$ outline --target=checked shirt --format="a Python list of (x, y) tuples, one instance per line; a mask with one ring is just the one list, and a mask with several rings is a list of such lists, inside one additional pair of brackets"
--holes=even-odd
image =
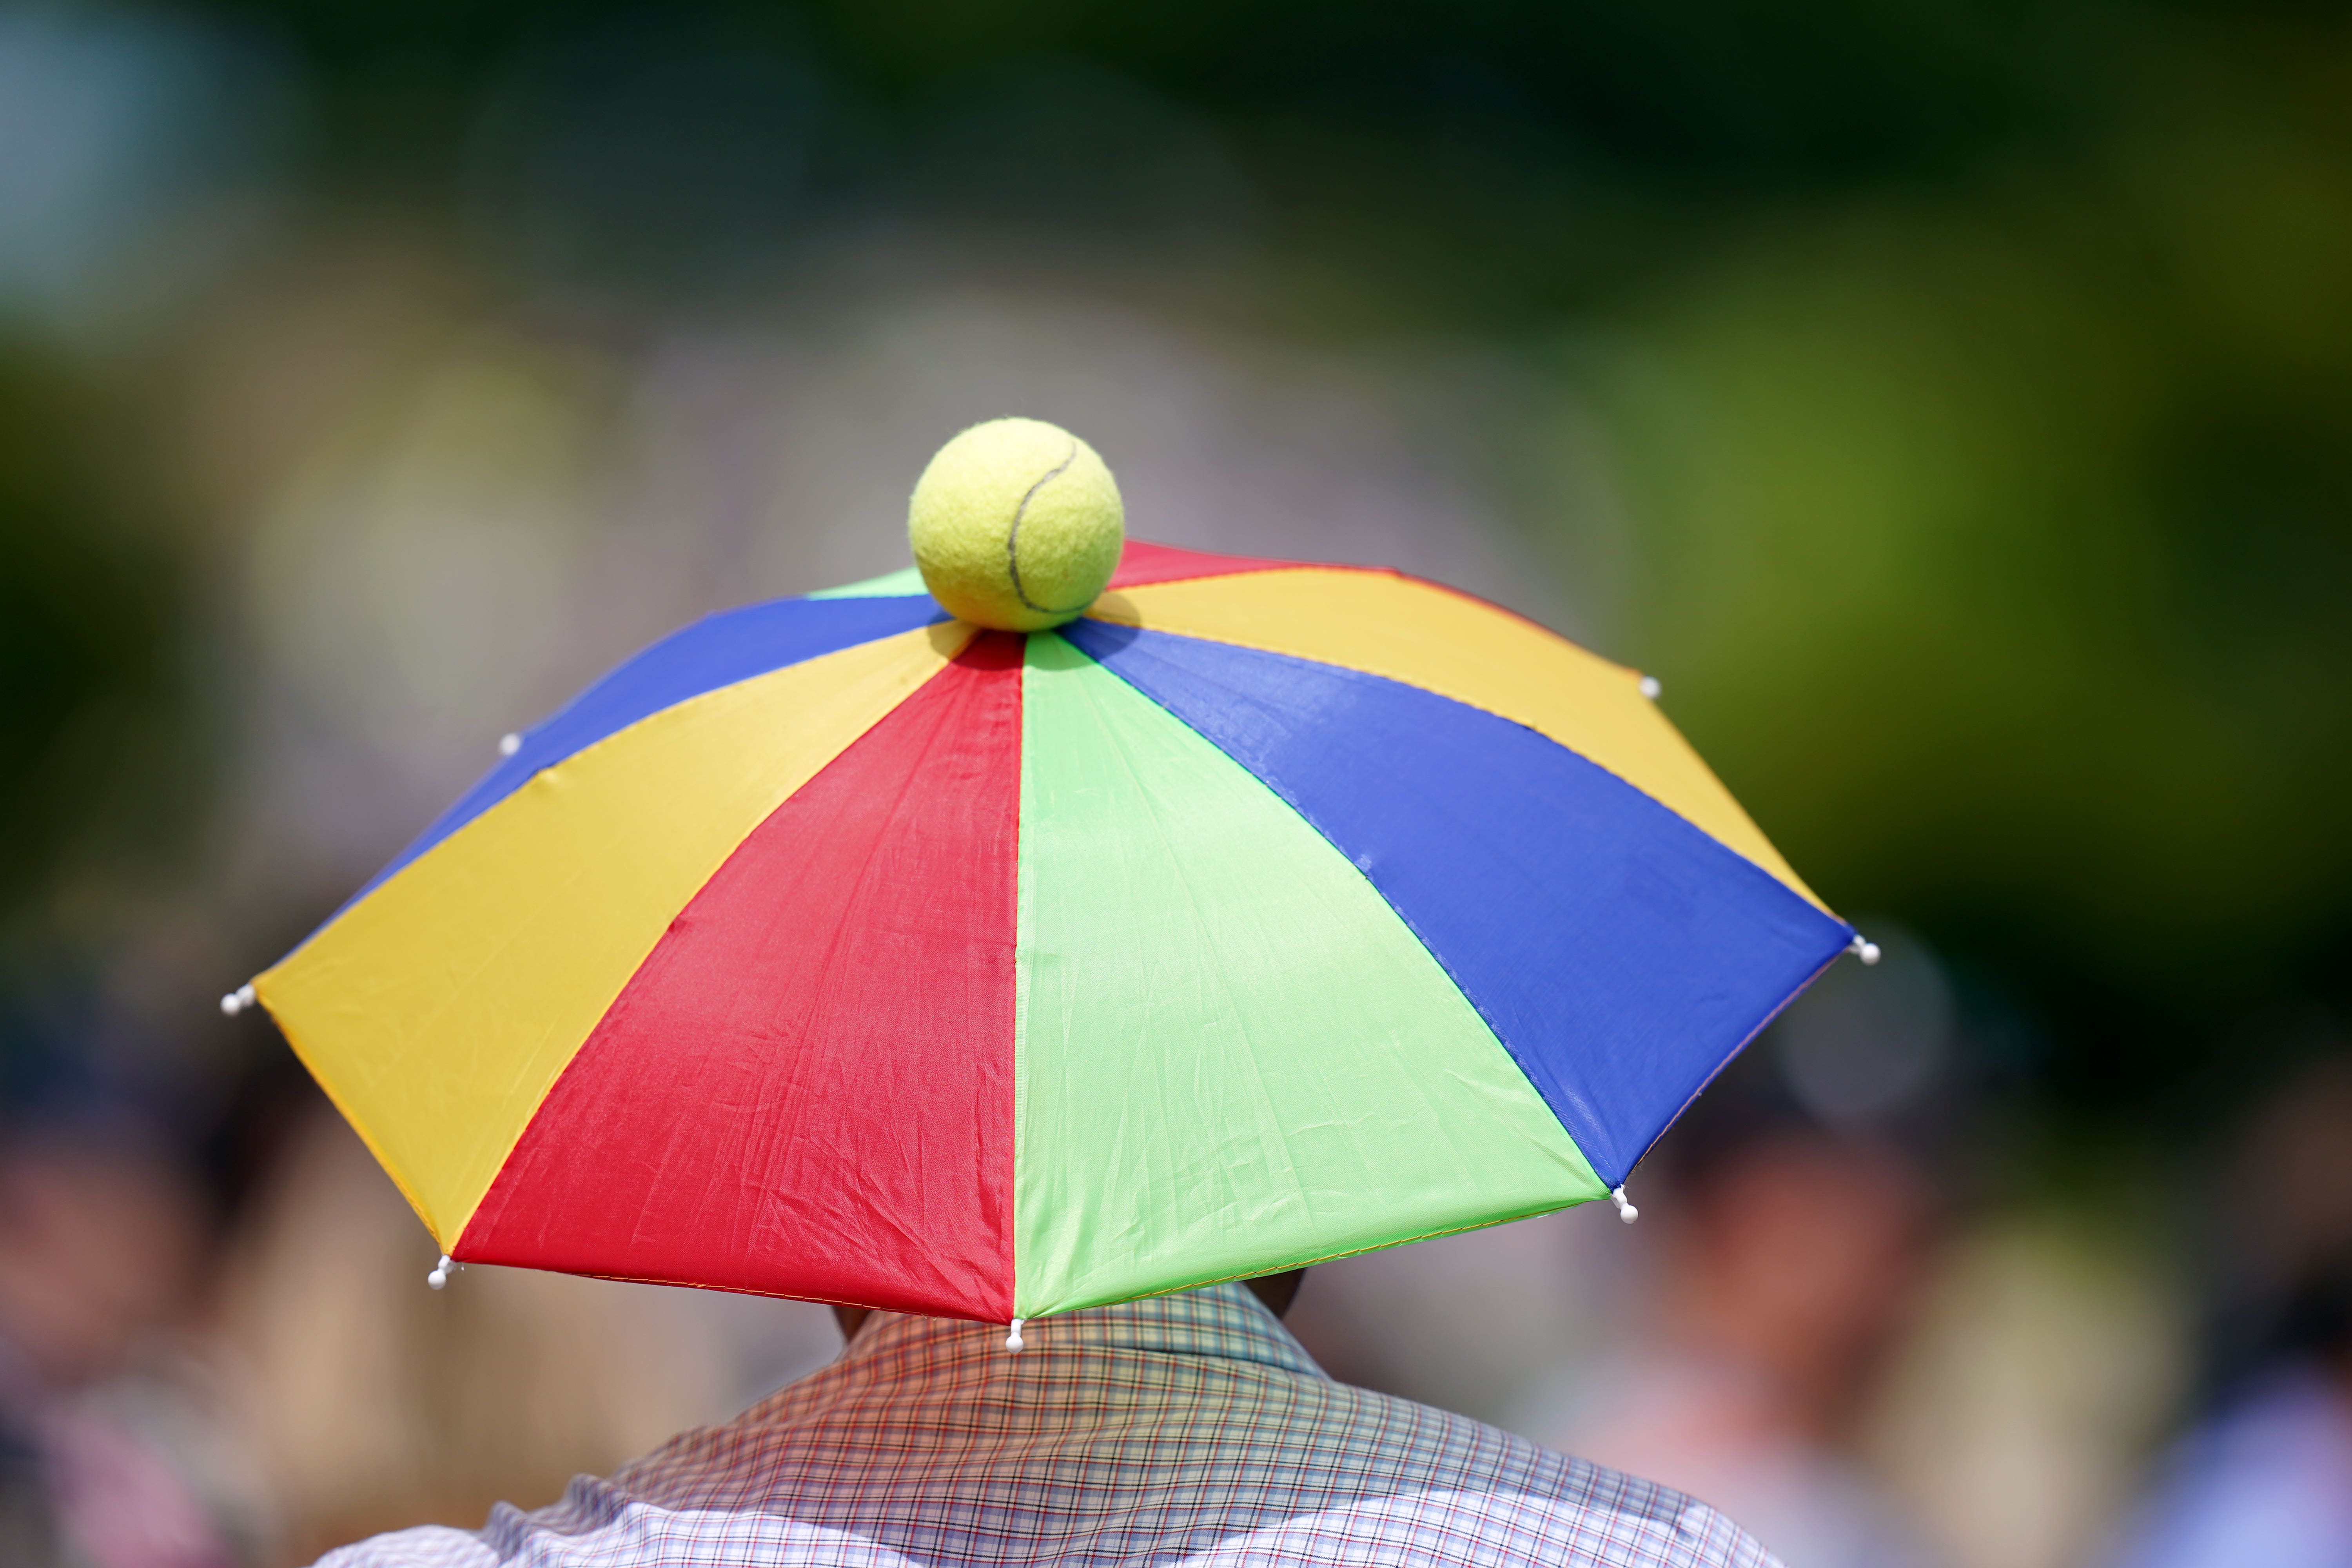
[(819, 1564), (828, 1568), (978, 1568), (979, 1564), (1186, 1565), (1331, 1563), (1403, 1565), (1597, 1564), (1612, 1568), (1778, 1568), (1755, 1542), (1705, 1504), (1450, 1414), (1332, 1382), (1244, 1287), (1228, 1285), (1058, 1316), (1026, 1327), (1023, 1352), (1003, 1350), (1003, 1331), (966, 1322), (875, 1314), (836, 1363), (782, 1390), (728, 1425), (688, 1432), (604, 1479), (577, 1478), (561, 1502), (530, 1514), (501, 1503), (479, 1532), (427, 1526), (331, 1552), (320, 1568), (726, 1568), (759, 1564)]

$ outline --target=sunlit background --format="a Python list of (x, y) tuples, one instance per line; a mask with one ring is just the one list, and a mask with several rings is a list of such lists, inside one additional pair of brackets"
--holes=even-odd
[[(822, 1309), (478, 1269), (429, 1294), (433, 1245), (264, 1022), (214, 1005), (326, 914), (494, 760), (496, 742), (653, 637), (707, 610), (864, 578), (904, 564), (905, 495), (929, 452), (967, 423), (1021, 413), (1072, 426), (1115, 468), (1136, 536), (1226, 552), (1398, 565), (1493, 598), (1662, 679), (1664, 707), (1823, 898), (1885, 945), (1884, 965), (1833, 971), (1633, 1178), (1642, 1225), (1585, 1210), (1318, 1269), (1294, 1324), (1332, 1371), (1646, 1472), (1718, 1500), (1794, 1564), (2046, 1568), (2124, 1563), (2181, 1486), (2175, 1443), (2298, 1365), (2352, 1412), (2342, 1274), (2352, 1219), (2352, 14), (2293, 0), (1778, 0), (1393, 3), (806, 0), (795, 5), (0, 3), (0, 1558), (116, 1568), (275, 1568), (367, 1531), (541, 1502), (687, 1424), (728, 1416), (837, 1345)], [(2335, 1339), (2294, 1339), (2331, 1278)]]

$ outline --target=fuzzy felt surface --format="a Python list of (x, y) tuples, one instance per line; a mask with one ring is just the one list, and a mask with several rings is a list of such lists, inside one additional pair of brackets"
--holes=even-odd
[(972, 426), (953, 438), (935, 456), (917, 483), (909, 507), (909, 541), (925, 584), (948, 612), (976, 625), (1013, 631), (1044, 630), (1072, 619), (1091, 605), (1118, 565), (1124, 538), (1123, 508), (1115, 480), (1098, 455), (1083, 441), (1055, 425), (1026, 418), (1004, 418)]

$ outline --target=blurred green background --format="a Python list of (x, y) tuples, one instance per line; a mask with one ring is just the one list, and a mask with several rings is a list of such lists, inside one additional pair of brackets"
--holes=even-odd
[(211, 1001), (306, 931), (488, 762), (490, 742), (688, 615), (897, 565), (904, 486), (955, 427), (1009, 411), (1072, 424), (1119, 470), (1137, 534), (1218, 548), (1386, 562), (1462, 581), (1662, 678), (1666, 710), (1832, 906), (1924, 943), (1950, 986), (1954, 1083), (1979, 1186), (2025, 1204), (2084, 1201), (2153, 1258), (2194, 1254), (2186, 1213), (2235, 1119), (2302, 1062), (2342, 1053), (2352, 929), (2352, 13), (2315, 3), (1401, 3), (593, 5), (251, 3), (0, 6), (0, 1013), (15, 1101), (113, 1096), (203, 1147), (221, 1223), (236, 1219), (289, 1069), (274, 1037), (215, 1017)]
[[(191, 610), (223, 505), (184, 473), (189, 342), (327, 245), (428, 249), (468, 314), (562, 337), (785, 300), (819, 310), (846, 237), (888, 236), (983, 286), (1106, 295), (1239, 335), (1332, 350), (1434, 340), (1507, 363), (1514, 395), (1482, 437), (1507, 516), (1608, 652), (1661, 673), (1675, 719), (1835, 906), (1895, 914), (1934, 940), (2005, 1016), (1988, 1066), (2072, 1119), (2195, 1119), (2226, 1104), (2253, 1054), (2295, 1049), (2298, 1003), (2341, 1000), (2352, 889), (2352, 31), (2335, 7), (2284, 5), (1018, 5), (49, 7), (5, 13), (24, 59), (8, 129), (19, 172), (0, 266), (12, 341), (0, 368), (1, 731), (9, 737), (8, 928), (18, 943), (109, 937), (67, 911), (91, 875), (197, 885), (184, 847), (230, 758), (193, 675), (226, 628)], [(1591, 582), (1591, 500), (1558, 473), (1568, 448), (1601, 455), (1615, 538)]]

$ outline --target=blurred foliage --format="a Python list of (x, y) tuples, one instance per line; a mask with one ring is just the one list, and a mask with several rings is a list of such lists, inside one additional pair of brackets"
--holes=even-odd
[(2205, 1110), (2265, 1076), (2259, 1054), (2292, 1044), (2248, 1017), (2315, 994), (2341, 1003), (2352, 826), (2341, 806), (2352, 742), (2352, 56), (2339, 29), (2331, 48), (2251, 73), (2241, 59), (2170, 67), (2080, 160), (1947, 200), (1858, 203), (1750, 239), (1702, 282), (1635, 308), (1601, 381), (1632, 444), (1650, 541), (1642, 641), (1675, 689), (1677, 713), (1786, 849), (1845, 908), (1895, 910), (2029, 991), (2063, 1049), (2036, 1067), (2085, 1108)]
[(128, 426), (92, 389), (38, 350), (0, 343), (0, 935), (46, 909), (37, 942), (51, 934), (59, 897), (71, 897), (79, 879), (131, 875), (184, 845), (205, 794), (192, 721), (186, 586), (180, 550), (141, 480), (145, 471)]
[(2096, 115), (2115, 47), (2168, 11), (2094, 4), (1946, 3), (1892, 8), (1826, 0), (1792, 7), (1744, 0), (1536, 5), (1516, 0), (1336, 5), (1329, 0), (1217, 0), (1184, 7), (1120, 7), (1079, 0), (824, 0), (796, 8), (713, 0), (660, 8), (530, 0), (370, 8), (320, 0), (226, 0), (205, 8), (243, 16), (283, 33), (309, 56), (329, 92), (339, 158), (422, 168), (457, 150), (472, 95), (537, 41), (631, 17), (706, 34), (733, 50), (812, 58), (835, 93), (899, 110), (960, 81), (1039, 59), (1080, 61), (1119, 73), (1230, 123), (1276, 116), (1378, 122), (1406, 132), (1524, 123), (1629, 167), (1808, 184), (1843, 174), (1947, 164)]
[[(804, 5), (184, 0), (289, 49), (315, 100), (318, 194), (399, 196), (490, 237), (523, 233), (522, 263), (683, 283), (786, 266), (800, 237), (874, 211), (949, 216), (1170, 257), (1170, 239), (1201, 239), (1265, 330), (1309, 335), (1468, 333), (1538, 368), (1559, 390), (1517, 438), (1536, 452), (1597, 421), (1626, 501), (1635, 595), (1612, 649), (1663, 675), (1670, 710), (1833, 904), (1910, 920), (2036, 1026), (2008, 1028), (2010, 1065), (2083, 1109), (2196, 1109), (2247, 1074), (2244, 1049), (2214, 1043), (2251, 1016), (2313, 995), (2341, 1003), (2352, 921), (2352, 828), (2340, 805), (2352, 738), (2352, 16), (2338, 6), (2149, 0), (1933, 0), (1897, 7), (1842, 1), (1220, 0), (1152, 8), (1064, 0), (814, 0)], [(29, 671), (19, 725), (50, 748), (157, 692), (169, 592), (116, 545), (59, 545), (102, 611), (74, 658), (8, 628)], [(45, 438), (10, 434), (47, 464), (14, 509), (81, 506)], [(49, 792), (53, 815), (97, 787), (91, 764), (6, 787)], [(1562, 506), (1529, 526), (1560, 539), (1591, 524)], [(15, 849), (20, 883), (44, 852)]]

